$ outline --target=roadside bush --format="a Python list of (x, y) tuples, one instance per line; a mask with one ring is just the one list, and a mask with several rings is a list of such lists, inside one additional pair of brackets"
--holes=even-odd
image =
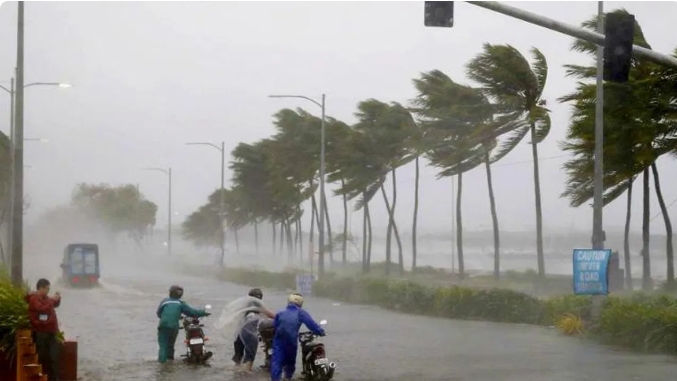
[(260, 270), (232, 269), (224, 269), (219, 278), (235, 283), (253, 287), (257, 287), (283, 289), (296, 289), (296, 275), (301, 272), (291, 270), (280, 273), (271, 272)]
[(27, 314), (27, 304), (25, 300), (27, 289), (20, 287), (15, 287), (12, 283), (6, 268), (0, 264), (0, 351), (9, 356), (13, 356), (15, 351), (15, 336), (18, 330), (30, 328), (30, 325)]
[(599, 324), (597, 328), (601, 337), (607, 342), (640, 350), (665, 352), (677, 354), (677, 303), (674, 298), (663, 295), (650, 296), (646, 295), (635, 295), (629, 298), (609, 297), (601, 313)]
[[(677, 299), (666, 294), (652, 295), (636, 293), (621, 297), (609, 296), (603, 305), (599, 319), (593, 322), (592, 313), (592, 298), (588, 296), (567, 295), (546, 299), (540, 299), (524, 293), (506, 289), (476, 289), (458, 286), (444, 287), (427, 286), (410, 281), (357, 277), (350, 278), (328, 275), (324, 280), (313, 283), (313, 295), (351, 303), (376, 305), (383, 308), (409, 313), (463, 320), (472, 320), (554, 326), (567, 335), (587, 334), (612, 344), (645, 351), (656, 351), (677, 354)], [(275, 273), (236, 269), (229, 269), (223, 273), (223, 279), (240, 284), (281, 289), (295, 289), (295, 272)]]

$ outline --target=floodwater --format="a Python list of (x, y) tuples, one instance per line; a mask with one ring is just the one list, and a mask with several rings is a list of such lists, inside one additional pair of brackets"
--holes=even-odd
[[(375, 307), (346, 305), (323, 299), (308, 297), (305, 306), (316, 320), (328, 319), (328, 336), (322, 339), (327, 347), (328, 357), (339, 365), (334, 379), (341, 381), (416, 381), (546, 381), (651, 381), (672, 379), (677, 372), (677, 361), (671, 357), (656, 355), (642, 355), (606, 347), (584, 340), (561, 336), (553, 329), (532, 326), (446, 320), (392, 313)], [(246, 294), (248, 288), (214, 280), (208, 276), (200, 277), (170, 274), (157, 268), (150, 272), (137, 270), (124, 276), (105, 277), (103, 287), (91, 290), (61, 289), (63, 298), (59, 318), (68, 338), (78, 337), (79, 345), (79, 378), (84, 381), (109, 381), (264, 380), (269, 379), (265, 373), (259, 372), (249, 375), (239, 374), (233, 370), (229, 360), (232, 353), (232, 336), (216, 330), (213, 326), (225, 305)], [(209, 366), (189, 366), (179, 361), (161, 365), (156, 362), (156, 308), (171, 284), (180, 284), (185, 287), (184, 300), (196, 307), (211, 303), (214, 315), (205, 319), (205, 328), (214, 355)], [(265, 291), (264, 301), (276, 311), (284, 306), (285, 294)], [(184, 350), (180, 335), (176, 348), (177, 355)]]

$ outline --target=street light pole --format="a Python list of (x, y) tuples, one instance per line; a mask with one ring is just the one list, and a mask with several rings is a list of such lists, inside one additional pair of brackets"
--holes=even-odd
[(166, 169), (155, 167), (147, 167), (145, 168), (140, 168), (143, 170), (154, 171), (158, 171), (163, 173), (168, 176), (168, 221), (167, 246), (167, 252), (170, 256), (172, 252), (172, 244), (171, 239), (172, 233), (172, 170), (170, 166), (168, 169)]
[(202, 142), (186, 143), (186, 145), (205, 145), (210, 146), (220, 151), (221, 155), (221, 165), (220, 198), (220, 234), (221, 265), (224, 266), (225, 250), (225, 231), (224, 227), (225, 209), (225, 143), (226, 142), (222, 141), (220, 147), (212, 143)]
[(324, 249), (325, 245), (324, 240), (325, 236), (324, 235), (326, 199), (325, 194), (325, 94), (322, 94), (321, 110), (322, 114), (321, 121), (321, 138), (320, 169), (320, 191), (321, 195), (320, 206), (320, 217), (319, 222), (320, 226), (319, 229), (321, 233), (319, 236), (319, 244), (320, 248), (319, 252), (318, 277), (322, 277), (324, 275), (325, 265), (325, 260)]
[[(325, 195), (324, 191), (325, 187), (325, 107), (326, 94), (322, 94), (320, 102), (306, 96), (300, 95), (269, 95), (269, 98), (298, 98), (307, 100), (315, 104), (321, 108), (322, 117), (321, 117), (320, 168), (320, 194), (319, 227), (319, 252), (318, 275), (321, 278), (324, 274), (325, 269), (324, 252), (324, 233), (325, 211)], [(311, 256), (311, 270), (312, 272), (313, 260), (313, 256)]]
[[(20, 234), (14, 230), (15, 220), (15, 196), (17, 189), (16, 183), (17, 179), (17, 167), (14, 163), (17, 161), (16, 136), (16, 127), (17, 101), (19, 89), (18, 80), (15, 88), (15, 77), (18, 77), (18, 71), (15, 67), (15, 72), (11, 80), (10, 89), (0, 85), (0, 89), (6, 91), (10, 96), (10, 126), (9, 130), (10, 136), (10, 157), (13, 164), (10, 169), (10, 185), (9, 204), (11, 205), (8, 212), (8, 229), (10, 233), (8, 239), (8, 246), (13, 253), (14, 247), (15, 234)], [(73, 87), (70, 84), (57, 82), (34, 82), (20, 86), (22, 95), (22, 105), (23, 103), (23, 89), (35, 86), (57, 86), (63, 88)], [(46, 139), (22, 139), (22, 142), (35, 140), (46, 141)], [(23, 42), (23, 18), (21, 21), (21, 38)], [(20, 200), (21, 206), (21, 214), (23, 215), (23, 195)], [(23, 105), (22, 108), (22, 114), (21, 131), (23, 136)], [(20, 4), (20, 12), (22, 18), (23, 16), (23, 4)], [(22, 266), (15, 271), (22, 274), (23, 270)], [(21, 168), (21, 181), (23, 181), (23, 165)], [(19, 64), (18, 51), (17, 53), (17, 67)], [(14, 254), (12, 254), (9, 259), (13, 259)], [(23, 153), (23, 145), (22, 143), (21, 152)], [(22, 153), (21, 158), (23, 162), (23, 154)], [(23, 64), (23, 55), (21, 60)], [(24, 217), (21, 217), (22, 222)]]
[(15, 286), (21, 286), (23, 282), (23, 171), (23, 139), (24, 105), (24, 1), (18, 1), (17, 28), (17, 51), (16, 74), (16, 103), (15, 118), (16, 126), (14, 135), (15, 141), (13, 143), (15, 156), (13, 161), (14, 175), (13, 179), (14, 181), (13, 186), (14, 190), (12, 204), (13, 213), (12, 220), (12, 244), (11, 267), (11, 277), (12, 281)]

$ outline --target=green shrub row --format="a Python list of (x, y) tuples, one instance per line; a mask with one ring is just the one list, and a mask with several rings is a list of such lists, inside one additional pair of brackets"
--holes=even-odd
[[(639, 293), (621, 297), (609, 296), (603, 304), (599, 319), (594, 321), (591, 314), (592, 297), (569, 295), (544, 299), (511, 290), (501, 289), (476, 289), (458, 286), (444, 287), (426, 286), (410, 281), (358, 277), (350, 278), (330, 276), (313, 284), (313, 295), (350, 303), (376, 305), (383, 308), (402, 312), (462, 320), (473, 320), (553, 326), (566, 315), (570, 314), (580, 317), (585, 324), (589, 335), (609, 343), (640, 350), (665, 352), (677, 355), (677, 299), (667, 295), (647, 295)], [(221, 276), (223, 280), (250, 286), (286, 290), (295, 289), (296, 270), (278, 273), (257, 270), (225, 269)]]

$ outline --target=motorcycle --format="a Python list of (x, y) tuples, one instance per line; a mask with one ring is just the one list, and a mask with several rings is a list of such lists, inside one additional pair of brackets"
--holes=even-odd
[(264, 353), (264, 364), (260, 367), (265, 370), (270, 371), (270, 364), (273, 351), (272, 347), (273, 343), (274, 331), (274, 319), (264, 319), (259, 322), (258, 328), (259, 336), (259, 340), (262, 344), (262, 349)]
[[(301, 345), (302, 362), (303, 374), (306, 380), (328, 381), (332, 379), (336, 368), (336, 363), (329, 360), (326, 355), (324, 344), (319, 342), (314, 341), (317, 336), (309, 331), (299, 333), (299, 341)], [(327, 320), (321, 320), (319, 324), (323, 326), (327, 324)]]
[[(213, 352), (205, 350), (205, 342), (209, 340), (205, 335), (203, 330), (204, 324), (201, 323), (199, 317), (182, 317), (182, 325), (181, 329), (185, 330), (185, 338), (184, 342), (187, 347), (187, 353), (181, 356), (184, 357), (186, 362), (193, 364), (205, 364), (212, 357)], [(211, 310), (211, 305), (206, 305), (205, 310)]]
[[(316, 335), (309, 331), (299, 333), (299, 341), (301, 345), (302, 363), (302, 374), (306, 380), (319, 381), (328, 381), (332, 379), (336, 368), (336, 363), (329, 361), (326, 357), (325, 347), (323, 343), (315, 342)], [(270, 364), (273, 351), (272, 345), (274, 334), (274, 326), (273, 320), (263, 320), (258, 324), (259, 340), (262, 344), (263, 351), (265, 356), (264, 364), (260, 367), (270, 372)], [(327, 320), (323, 320), (318, 323), (322, 326), (327, 324)]]

